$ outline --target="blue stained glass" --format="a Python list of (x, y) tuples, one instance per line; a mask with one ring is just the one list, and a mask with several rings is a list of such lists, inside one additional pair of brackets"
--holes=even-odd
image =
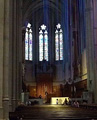
[(26, 29), (25, 38), (25, 60), (29, 60), (32, 61), (32, 35), (31, 24), (29, 22)]
[(59, 59), (59, 49), (58, 38), (58, 34), (55, 34), (55, 52), (57, 62)]
[(32, 32), (30, 32), (29, 35), (29, 60), (32, 60)]
[(45, 39), (44, 44), (44, 58), (47, 62), (48, 60), (48, 36), (49, 35), (45, 34), (44, 39)]
[(25, 40), (25, 60), (28, 60), (28, 31), (26, 29)]
[(46, 29), (46, 26), (44, 24), (40, 26), (42, 27), (38, 29), (40, 30), (39, 33), (39, 61), (43, 61), (44, 60), (48, 61), (48, 33)]
[(63, 60), (63, 35), (61, 27), (61, 25), (59, 24), (55, 26), (57, 27), (57, 28), (55, 32), (55, 56), (56, 54), (55, 59), (56, 61), (61, 60)]
[(64, 34), (60, 33), (60, 60), (63, 60), (63, 35)]
[(39, 61), (42, 61), (43, 59), (43, 35), (41, 33), (39, 36)]

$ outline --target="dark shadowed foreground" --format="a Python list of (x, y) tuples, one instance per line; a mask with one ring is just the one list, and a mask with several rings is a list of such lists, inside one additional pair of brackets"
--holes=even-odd
[(34, 106), (28, 107), (22, 106), (21, 108), (17, 109), (17, 111), (13, 113), (10, 113), (10, 120), (16, 120), (14, 119), (19, 120), (71, 120), (69, 119), (74, 120), (97, 120), (97, 110), (91, 109), (80, 108), (76, 108), (64, 105), (36, 105)]

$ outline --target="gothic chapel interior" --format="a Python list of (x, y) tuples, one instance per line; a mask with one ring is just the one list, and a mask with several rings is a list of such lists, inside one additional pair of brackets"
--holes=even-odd
[(40, 94), (44, 99), (46, 93), (48, 96), (48, 102), (51, 97), (63, 97), (78, 98), (87, 97), (83, 94), (86, 93), (89, 97), (89, 103), (97, 103), (97, 42), (97, 17), (96, 13), (97, 9), (97, 0), (0, 0), (0, 120), (7, 119), (9, 112), (14, 110), (18, 103), (21, 99), (21, 93), (29, 92), (29, 97), (34, 98), (38, 97)]

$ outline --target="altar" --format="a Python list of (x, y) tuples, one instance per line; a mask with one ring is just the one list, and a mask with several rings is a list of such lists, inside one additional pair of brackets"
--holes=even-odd
[(64, 102), (66, 99), (68, 103), (69, 99), (69, 97), (52, 97), (51, 99), (51, 103), (52, 105), (59, 104), (59, 105), (64, 104)]

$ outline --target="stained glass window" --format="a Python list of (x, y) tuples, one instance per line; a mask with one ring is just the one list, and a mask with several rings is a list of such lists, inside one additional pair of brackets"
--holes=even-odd
[(44, 59), (48, 61), (48, 34), (46, 30), (45, 32), (44, 35), (45, 33), (44, 38)]
[(32, 38), (32, 33), (31, 24), (29, 22), (26, 29), (25, 38), (25, 60), (29, 60), (32, 61), (32, 41), (33, 43)]
[(29, 33), (29, 60), (32, 60), (32, 30), (30, 28)]
[(57, 29), (56, 27), (55, 36), (55, 59), (56, 61), (63, 60), (63, 33), (61, 27), (61, 25), (60, 24), (56, 25)]
[(40, 29), (39, 36), (39, 61), (43, 61), (44, 60), (48, 61), (48, 33), (45, 25), (43, 24)]
[(41, 30), (39, 33), (39, 61), (42, 61), (43, 59), (43, 32)]
[(63, 38), (62, 29), (60, 29), (60, 60), (63, 60)]
[(58, 36), (58, 31), (56, 29), (55, 36), (55, 43), (56, 55), (56, 60), (59, 60), (59, 49)]
[(28, 60), (28, 29), (26, 29), (25, 38), (25, 60)]

